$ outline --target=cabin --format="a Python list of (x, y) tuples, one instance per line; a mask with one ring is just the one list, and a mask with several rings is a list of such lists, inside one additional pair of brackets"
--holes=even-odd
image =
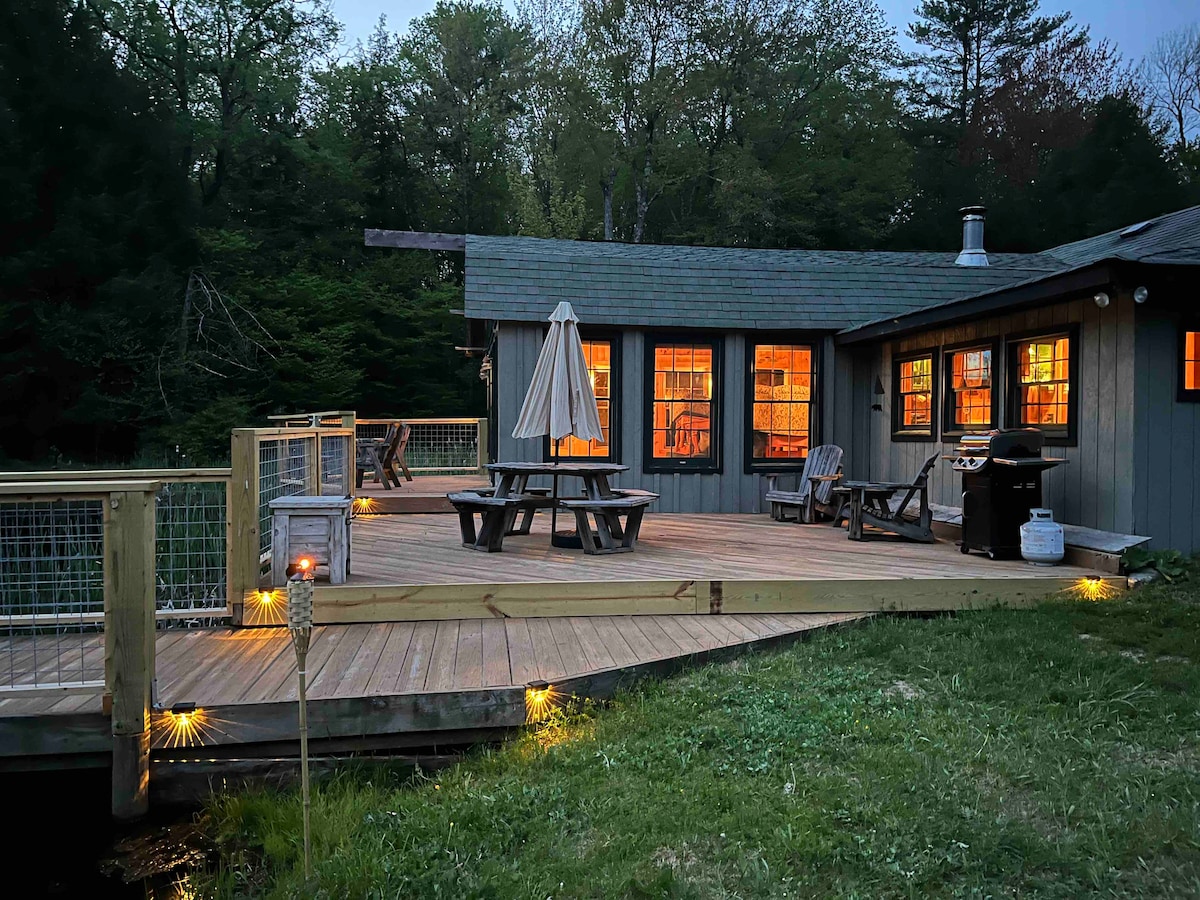
[[(832, 442), (844, 447), (848, 478), (903, 481), (933, 452), (951, 450), (964, 433), (1034, 425), (1045, 431), (1048, 454), (1068, 461), (1045, 474), (1045, 501), (1060, 521), (1105, 531), (1152, 536), (1154, 546), (1200, 551), (1200, 485), (1194, 457), (1200, 442), (1200, 307), (1194, 289), (1200, 258), (1200, 207), (1194, 207), (1081, 241), (1029, 254), (986, 253), (983, 207), (964, 208), (962, 252), (848, 252), (640, 245), (466, 235), (465, 309), (474, 345), (486, 349), (493, 459), (536, 461), (550, 457), (549, 441), (516, 440), (510, 436), (541, 345), (547, 317), (560, 300), (570, 300), (578, 315), (606, 439), (587, 443), (568, 438), (559, 447), (560, 456), (628, 464), (620, 485), (655, 491), (664, 513), (763, 512), (767, 476), (797, 477), (810, 447)], [(957, 507), (962, 486), (947, 462), (933, 470), (931, 500)]]

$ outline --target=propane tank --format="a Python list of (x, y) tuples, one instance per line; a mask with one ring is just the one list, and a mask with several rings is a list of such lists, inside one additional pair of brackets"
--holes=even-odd
[(1064, 542), (1062, 526), (1054, 521), (1052, 510), (1043, 508), (1030, 509), (1030, 520), (1020, 526), (1021, 552), (1023, 559), (1037, 565), (1054, 565), (1064, 558)]

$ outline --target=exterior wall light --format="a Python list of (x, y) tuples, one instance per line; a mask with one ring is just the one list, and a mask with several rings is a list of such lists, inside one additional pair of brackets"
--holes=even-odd
[(1095, 294), (1093, 298), (1094, 301), (1097, 306), (1102, 309), (1106, 307), (1110, 304), (1110, 296), (1105, 292), (1102, 291)]
[(1136, 303), (1143, 304), (1147, 301), (1149, 293), (1147, 288), (1143, 285), (1136, 288), (1133, 293), (1133, 298)]

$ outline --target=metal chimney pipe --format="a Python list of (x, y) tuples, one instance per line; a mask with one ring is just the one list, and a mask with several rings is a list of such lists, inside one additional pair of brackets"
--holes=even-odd
[(956, 264), (962, 266), (988, 266), (988, 261), (984, 246), (984, 226), (986, 211), (986, 206), (968, 206), (959, 210), (963, 221), (963, 243), (962, 250), (956, 260)]

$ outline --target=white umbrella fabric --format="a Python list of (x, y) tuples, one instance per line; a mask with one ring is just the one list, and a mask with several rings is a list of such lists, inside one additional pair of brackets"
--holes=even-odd
[[(578, 318), (568, 301), (559, 303), (549, 318), (550, 327), (537, 361), (529, 388), (512, 434), (514, 438), (531, 438), (549, 435), (552, 441), (554, 460), (558, 459), (559, 441), (570, 434), (581, 440), (603, 440), (603, 434), (592, 384), (578, 330)], [(556, 536), (556, 505), (552, 510), (552, 543)], [(558, 478), (554, 475), (553, 499), (558, 497)]]
[(538, 358), (529, 388), (512, 434), (514, 438), (529, 438), (549, 435), (554, 442), (569, 435), (585, 440), (603, 440), (603, 435), (590, 375), (588, 370), (578, 329), (578, 319), (569, 302), (562, 301), (549, 318), (550, 328)]

